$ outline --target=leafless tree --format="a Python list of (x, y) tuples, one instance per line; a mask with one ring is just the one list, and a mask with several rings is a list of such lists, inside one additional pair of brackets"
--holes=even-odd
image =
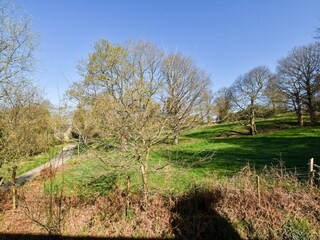
[(163, 55), (162, 52), (150, 43), (141, 41), (136, 43), (131, 42), (124, 46), (117, 45), (113, 45), (103, 39), (97, 43), (93, 53), (89, 55), (89, 59), (85, 66), (83, 74), (84, 78), (81, 89), (85, 89), (84, 93), (89, 100), (92, 96), (91, 103), (91, 108), (98, 113), (105, 128), (109, 134), (108, 137), (117, 140), (123, 152), (127, 152), (131, 157), (126, 158), (127, 162), (132, 160), (132, 164), (139, 166), (142, 179), (142, 187), (145, 203), (147, 202), (148, 184), (148, 178), (150, 155), (150, 151), (153, 146), (166, 138), (164, 131), (166, 126), (167, 118), (161, 106), (162, 92), (162, 80), (161, 67)]
[(268, 109), (271, 110), (271, 114), (282, 113), (287, 112), (288, 108), (288, 98), (287, 96), (279, 86), (279, 80), (277, 76), (276, 75), (271, 78), (264, 91), (264, 95), (266, 96), (267, 100)]
[(255, 121), (256, 116), (255, 115), (255, 107), (258, 102), (262, 102), (264, 95), (263, 96), (264, 90), (272, 77), (272, 74), (268, 68), (263, 66), (260, 66), (253, 69), (247, 73), (239, 77), (234, 83), (232, 87), (232, 98), (234, 103), (240, 110), (244, 111), (249, 110), (249, 117), (248, 122), (250, 134), (253, 135), (257, 133)]
[(205, 92), (208, 88), (210, 82), (210, 78), (204, 71), (199, 68), (191, 58), (182, 56), (181, 54), (171, 54), (164, 59), (162, 73), (163, 71), (166, 95), (164, 99), (167, 112), (170, 116), (170, 126), (173, 132), (174, 144), (177, 145), (179, 141), (179, 137), (182, 131), (191, 127), (193, 122), (197, 119), (198, 115), (196, 110), (200, 104), (204, 101)]
[(319, 44), (310, 44), (305, 46), (293, 48), (287, 56), (279, 61), (277, 70), (279, 79), (279, 86), (291, 101), (297, 115), (299, 125), (303, 125), (302, 109), (305, 105), (310, 117), (310, 121), (313, 125), (317, 123), (316, 112), (316, 96), (319, 92), (320, 88), (320, 80), (319, 76), (320, 62), (320, 48)]
[[(199, 119), (202, 123), (206, 123), (208, 124), (212, 123), (214, 114), (214, 107), (213, 100), (214, 102), (213, 94), (211, 90), (212, 89), (205, 89), (203, 90), (201, 98), (202, 100), (198, 108), (199, 110), (199, 114), (200, 118)], [(194, 111), (197, 112), (197, 111), (198, 110)]]
[(213, 104), (214, 108), (214, 112), (217, 117), (217, 119), (219, 122), (223, 122), (227, 120), (231, 112), (233, 103), (232, 102), (232, 96), (231, 89), (229, 88), (223, 88), (214, 93), (214, 99)]
[[(33, 54), (36, 46), (35, 40), (36, 36), (31, 30), (31, 19), (27, 16), (23, 15), (14, 7), (12, 2), (4, 0), (0, 2), (0, 86), (4, 91), (8, 84), (12, 84), (19, 79), (18, 75), (25, 74), (33, 70), (34, 58)], [(0, 100), (4, 96), (0, 95)]]

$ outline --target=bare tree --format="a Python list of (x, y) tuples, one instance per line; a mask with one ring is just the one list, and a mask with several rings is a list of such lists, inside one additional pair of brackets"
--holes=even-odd
[(268, 107), (272, 114), (281, 113), (287, 112), (288, 108), (288, 98), (287, 96), (279, 86), (279, 80), (277, 76), (275, 74), (275, 76), (271, 78), (264, 91), (264, 95), (266, 96), (268, 103), (267, 102)]
[(232, 87), (232, 98), (234, 103), (239, 109), (243, 111), (248, 110), (249, 112), (249, 117), (248, 121), (249, 129), (251, 135), (257, 134), (257, 131), (255, 121), (256, 116), (255, 115), (255, 107), (258, 102), (263, 102), (263, 97), (264, 90), (267, 85), (272, 77), (270, 70), (266, 67), (260, 66), (253, 69), (247, 73), (239, 77), (234, 83)]
[(203, 123), (212, 123), (213, 119), (214, 111), (214, 106), (213, 102), (214, 100), (212, 91), (209, 89), (204, 89), (204, 90), (201, 97), (202, 100), (200, 104), (199, 109), (200, 118)]
[(148, 184), (148, 178), (150, 155), (150, 151), (153, 146), (166, 138), (164, 132), (166, 124), (166, 116), (163, 111), (160, 100), (162, 97), (162, 81), (161, 66), (163, 55), (161, 51), (154, 46), (147, 42), (129, 43), (123, 47), (119, 45), (113, 45), (103, 40), (98, 42), (95, 46), (94, 52), (90, 55), (83, 72), (84, 80), (81, 85), (87, 90), (83, 92), (88, 96), (93, 96), (93, 101), (91, 101), (91, 107), (96, 111), (101, 113), (96, 115), (101, 117), (101, 123), (106, 124), (105, 128), (109, 134), (108, 137), (117, 140), (123, 152), (130, 154), (125, 161), (132, 161), (131, 165), (138, 165), (142, 179), (142, 189), (145, 203), (147, 202)]
[[(298, 74), (294, 74), (294, 69), (291, 69), (290, 65), (288, 61), (284, 59), (283, 59), (279, 61), (279, 62), (277, 70), (279, 83), (278, 84), (280, 88), (286, 95), (289, 100), (289, 104), (293, 107), (297, 117), (297, 122), (299, 126), (303, 126), (304, 123), (303, 118), (303, 108), (302, 93), (303, 89), (302, 88), (301, 79)], [(292, 76), (295, 75), (295, 77)]]
[[(18, 75), (26, 74), (27, 72), (31, 71), (34, 61), (33, 54), (36, 46), (35, 41), (36, 35), (31, 30), (31, 19), (27, 16), (23, 15), (18, 11), (16, 9), (11, 1), (1, 1), (0, 4), (0, 88), (5, 89), (8, 84), (13, 84), (13, 82), (19, 80)], [(3, 96), (0, 95), (0, 101)]]
[(320, 62), (320, 48), (319, 44), (311, 44), (304, 46), (295, 48), (291, 50), (287, 56), (279, 61), (278, 66), (279, 86), (291, 101), (297, 115), (299, 125), (303, 125), (302, 110), (303, 106), (306, 106), (308, 112), (310, 117), (310, 121), (313, 125), (317, 123), (316, 112), (316, 96), (319, 92), (320, 88), (320, 80), (319, 76)]
[(182, 131), (191, 127), (193, 122), (197, 119), (198, 115), (197, 111), (195, 111), (199, 105), (204, 101), (204, 93), (208, 88), (210, 81), (209, 76), (195, 64), (191, 58), (183, 56), (179, 54), (171, 54), (164, 59), (163, 67), (162, 71), (164, 76), (166, 96), (164, 100), (166, 105), (166, 109), (171, 118), (169, 123), (173, 132), (174, 144), (177, 145), (179, 141), (179, 137)]
[(229, 88), (222, 88), (214, 94), (213, 107), (214, 105), (214, 112), (217, 117), (217, 119), (219, 122), (223, 122), (227, 120), (231, 112), (233, 103), (232, 102), (232, 96), (231, 89)]

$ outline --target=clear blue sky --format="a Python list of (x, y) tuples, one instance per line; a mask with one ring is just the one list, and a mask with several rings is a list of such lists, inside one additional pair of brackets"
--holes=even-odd
[(41, 35), (39, 50), (37, 54), (38, 62), (35, 77), (45, 89), (49, 100), (54, 103), (58, 104), (58, 87), (61, 96), (68, 87), (70, 83), (79, 79), (76, 66), (79, 59), (87, 57), (96, 41), (103, 37), (113, 43), (123, 43), (129, 40), (147, 39), (168, 52), (177, 51), (194, 58), (198, 64), (208, 72), (212, 78), (214, 91), (225, 86), (230, 86), (237, 76), (246, 72), (256, 66), (265, 65), (274, 70), (278, 59), (286, 55), (292, 47), (309, 43), (313, 41), (315, 29), (320, 26), (320, 0), (207, 0), (90, 0), (16, 0), (15, 3), (26, 11), (33, 18), (33, 30)]

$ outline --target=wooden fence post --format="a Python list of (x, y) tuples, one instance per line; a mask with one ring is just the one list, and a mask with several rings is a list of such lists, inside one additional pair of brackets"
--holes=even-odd
[(12, 204), (13, 210), (15, 210), (17, 206), (17, 192), (16, 185), (15, 181), (16, 183), (16, 177), (17, 167), (18, 166), (14, 165), (12, 171)]
[(126, 181), (127, 179), (127, 189), (126, 204), (125, 215), (128, 216), (128, 212), (130, 207), (130, 176), (127, 176)]
[(311, 188), (313, 187), (314, 183), (314, 178), (315, 174), (314, 169), (314, 158), (311, 158), (309, 164), (310, 180), (310, 184)]

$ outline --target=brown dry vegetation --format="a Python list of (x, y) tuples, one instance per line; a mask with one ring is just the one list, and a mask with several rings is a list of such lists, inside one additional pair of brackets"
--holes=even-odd
[[(167, 238), (177, 237), (185, 239), (317, 239), (320, 234), (320, 193), (318, 188), (311, 189), (308, 185), (300, 182), (293, 176), (285, 175), (280, 177), (277, 171), (265, 173), (260, 176), (260, 206), (256, 182), (256, 174), (248, 168), (232, 178), (228, 178), (227, 181), (210, 183), (205, 187), (196, 187), (189, 192), (179, 196), (167, 196), (155, 195), (151, 196), (147, 208), (142, 208), (143, 197), (139, 194), (132, 194), (129, 199), (130, 206), (127, 207), (127, 194), (116, 189), (107, 196), (101, 196), (94, 198), (65, 197), (58, 194), (53, 196), (53, 203), (50, 205), (50, 197), (44, 193), (40, 179), (28, 184), (21, 189), (19, 197), (20, 206), (16, 211), (10, 210), (9, 193), (2, 193), (0, 219), (0, 232), (11, 233), (44, 233), (49, 232), (40, 223), (46, 226), (56, 227), (56, 231), (64, 235), (82, 236), (87, 235), (93, 236), (124, 237)], [(48, 222), (50, 206), (52, 206), (51, 217), (51, 226)], [(61, 217), (57, 216), (60, 211)], [(58, 217), (61, 221), (59, 224)]]

